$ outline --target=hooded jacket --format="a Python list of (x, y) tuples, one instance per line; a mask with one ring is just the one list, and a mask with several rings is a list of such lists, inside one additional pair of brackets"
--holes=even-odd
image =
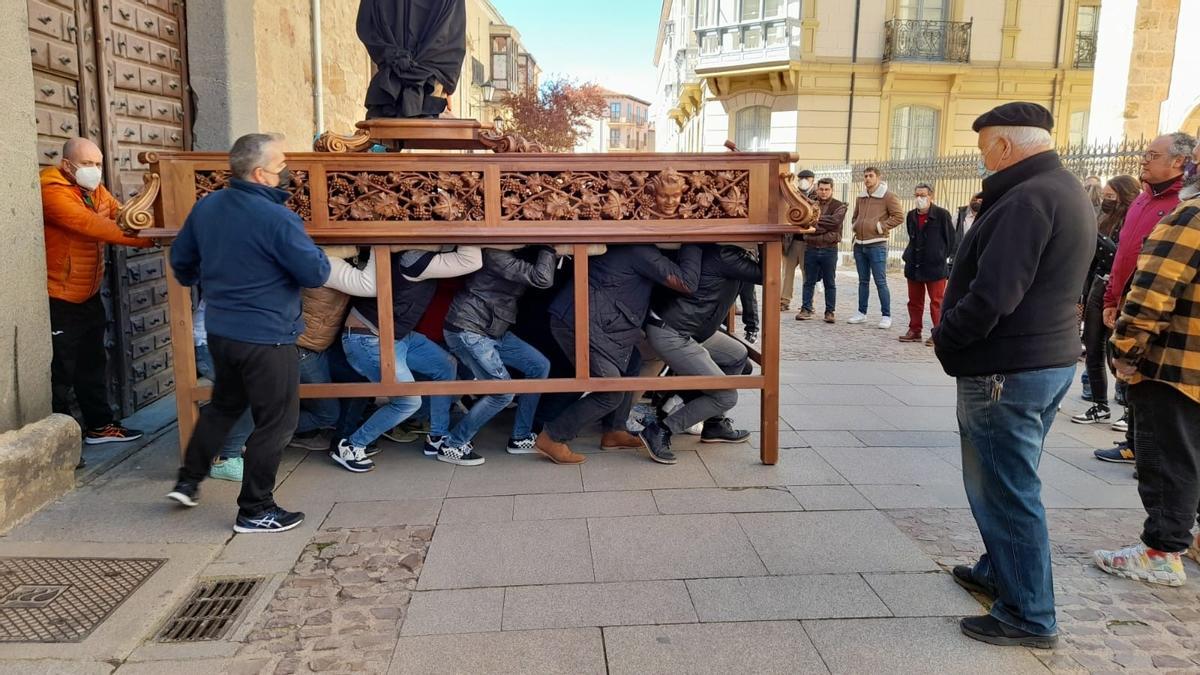
[(100, 290), (104, 269), (104, 245), (108, 243), (143, 248), (152, 246), (152, 241), (125, 235), (114, 220), (121, 206), (103, 185), (89, 192), (76, 185), (57, 167), (47, 167), (39, 173), (42, 198), (48, 293), (51, 298), (77, 304), (85, 302)]
[(882, 243), (888, 241), (888, 233), (903, 222), (905, 214), (898, 197), (888, 190), (887, 182), (882, 182), (870, 193), (865, 191), (857, 198), (852, 218), (854, 235), (854, 243), (864, 245)]

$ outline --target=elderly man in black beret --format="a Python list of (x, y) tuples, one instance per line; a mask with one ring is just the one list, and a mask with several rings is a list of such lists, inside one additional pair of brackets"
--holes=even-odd
[(1058, 642), (1048, 532), (1037, 471), (1045, 438), (1071, 382), (1080, 350), (1075, 304), (1093, 252), (1096, 233), (1094, 211), (1078, 179), (1064, 168), (1051, 142), (1052, 113), (1035, 103), (1015, 102), (999, 106), (979, 117), (972, 126), (978, 135), (983, 204), (975, 223), (961, 242), (945, 295), (942, 319), (933, 336), (936, 353), (946, 373), (957, 378), (957, 404), (965, 491), (987, 551), (973, 567), (957, 566), (952, 572), (958, 584), (994, 599), (989, 615), (961, 619), (961, 630), (970, 637), (993, 644), (1051, 648)]

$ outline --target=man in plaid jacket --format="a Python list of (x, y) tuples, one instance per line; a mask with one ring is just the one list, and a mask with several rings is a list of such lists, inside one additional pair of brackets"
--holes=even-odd
[[(1174, 587), (1185, 583), (1182, 554), (1200, 562), (1200, 537), (1191, 533), (1200, 500), (1200, 272), (1200, 197), (1181, 202), (1175, 211), (1154, 228), (1144, 245), (1112, 340), (1118, 376), (1130, 383), (1129, 398), (1132, 405), (1131, 435), (1134, 443), (1140, 497), (1148, 514), (1139, 543), (1116, 551), (1095, 551), (1095, 564), (1111, 574)], [(1196, 161), (1200, 161), (1199, 147), (1185, 173), (1185, 187), (1197, 184)]]

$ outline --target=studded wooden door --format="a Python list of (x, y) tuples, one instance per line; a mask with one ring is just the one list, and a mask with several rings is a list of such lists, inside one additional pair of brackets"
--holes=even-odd
[[(28, 0), (32, 63), (34, 70), (39, 162), (46, 165), (58, 163), (64, 139), (82, 134), (97, 142), (105, 153), (105, 184), (122, 201), (139, 192), (144, 166), (137, 159), (139, 152), (191, 148), (191, 107), (187, 77), (184, 8), (182, 0)], [(112, 248), (109, 255), (109, 282), (103, 292), (111, 323), (108, 338), (113, 399), (124, 416), (174, 391), (166, 307), (165, 260), (161, 251)]]

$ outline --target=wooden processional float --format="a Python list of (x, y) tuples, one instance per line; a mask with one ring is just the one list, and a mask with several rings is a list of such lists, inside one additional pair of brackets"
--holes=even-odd
[[(381, 345), (394, 342), (389, 246), (399, 244), (574, 244), (575, 377), (532, 380), (397, 383), (393, 349), (381, 349), (382, 382), (301, 385), (303, 398), (550, 392), (752, 389), (761, 391), (761, 462), (774, 465), (778, 458), (780, 314), (778, 310), (783, 236), (811, 231), (819, 210), (798, 191), (787, 166), (797, 158), (786, 153), (671, 154), (556, 154), (514, 135), (501, 133), (472, 120), (434, 119), (378, 119), (360, 122), (354, 135), (322, 134), (311, 153), (289, 153), (291, 208), (304, 220), (308, 232), (319, 245), (346, 244), (375, 247)], [(720, 242), (763, 246), (762, 350), (749, 349), (760, 371), (752, 375), (601, 378), (589, 376), (588, 244), (677, 243)], [(146, 152), (139, 157), (149, 167), (143, 192), (128, 203), (117, 218), (121, 227), (169, 247), (195, 202), (228, 182), (228, 154), (200, 152)], [(185, 447), (198, 417), (198, 404), (208, 399), (211, 387), (197, 379), (192, 336), (192, 296), (175, 280), (168, 267), (167, 281), (180, 442)], [(378, 143), (390, 152), (367, 152)]]

